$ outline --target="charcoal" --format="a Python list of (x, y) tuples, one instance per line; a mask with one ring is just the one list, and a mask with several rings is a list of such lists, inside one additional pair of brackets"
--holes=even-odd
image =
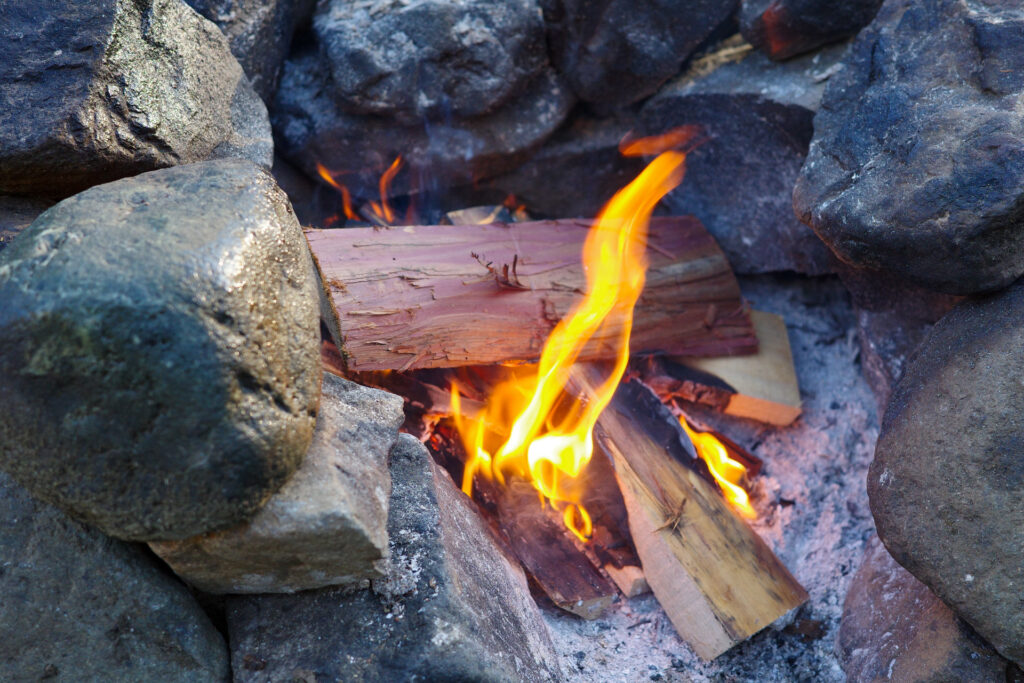
[(221, 160), (163, 169), (92, 188), (49, 209), (0, 254), (0, 466), (38, 497), (117, 537), (132, 540), (180, 539), (246, 521), (298, 466), (312, 437), (320, 386), (318, 290), (309, 251), (286, 198), (266, 172), (245, 160)]
[(216, 158), (240, 157), (270, 168), (273, 146), (266, 110), (233, 57), (221, 31), (178, 0), (161, 0), (74, 2), (67, 0), (14, 0), (3, 5), (3, 40), (0, 50), (0, 182), (0, 192), (65, 198), (90, 186), (158, 168)]
[(487, 525), (415, 437), (403, 433), (391, 453), (393, 490), (388, 522), (392, 554), (387, 576), (365, 591), (326, 589), (289, 595), (237, 596), (228, 599), (227, 614), (235, 679), (240, 683), (292, 680), (301, 673), (319, 680), (400, 681), (423, 680), (464, 681), (549, 681), (561, 679), (551, 641), (527, 587), (523, 573), (491, 539)]
[(887, 680), (912, 682), (945, 681), (962, 681), (1003, 683), (1007, 663), (965, 623), (960, 619), (923, 584), (893, 560), (876, 536), (868, 543), (863, 561), (852, 582), (846, 597), (836, 644), (836, 653), (849, 681), (874, 681)]
[(773, 59), (782, 60), (852, 36), (871, 22), (884, 0), (847, 0), (838, 3), (830, 0), (742, 0), (740, 12), (740, 25), (743, 36), (752, 44)]
[(888, 403), (868, 480), (868, 492), (878, 533), (893, 557), (971, 625), (1005, 657), (1024, 663), (1024, 565), (1020, 561), (1024, 546), (1024, 423), (1024, 326), (1024, 281), (999, 294), (961, 302), (935, 325), (909, 362)]
[(315, 0), (214, 0), (185, 0), (195, 11), (218, 26), (228, 39), (231, 51), (245, 72), (258, 95), (265, 101), (269, 101), (277, 87), (281, 67), (287, 54), (294, 32), (299, 25), (310, 20), (315, 6)]
[(57, 682), (115, 680), (185, 682), (225, 682), (229, 676), (228, 650), (223, 638), (186, 588), (140, 546), (115, 540), (71, 519), (53, 507), (37, 501), (7, 475), (0, 472), (0, 598), (0, 679), (7, 681), (52, 680)]
[(654, 135), (682, 125), (700, 125), (705, 142), (689, 153), (685, 181), (662, 201), (669, 214), (695, 214), (716, 238), (736, 272), (750, 274), (789, 270), (815, 276), (831, 271), (827, 250), (815, 234), (794, 217), (790, 201), (791, 191), (812, 137), (812, 121), (826, 82), (845, 50), (840, 45), (778, 66), (759, 53), (748, 53), (736, 62), (729, 54), (742, 53), (742, 46), (726, 45), (650, 99), (641, 111), (641, 133)]
[(857, 36), (842, 69), (830, 79), (814, 124), (814, 138), (793, 192), (794, 206), (800, 219), (812, 227), (842, 260), (856, 266), (889, 271), (926, 287), (953, 294), (979, 293), (1006, 287), (1024, 272), (1024, 159), (1024, 120), (1019, 113), (1019, 102), (1024, 90), (1024, 10), (1016, 3), (893, 0), (882, 7), (872, 24)]
[(389, 547), (386, 526), (391, 485), (387, 457), (404, 419), (402, 398), (383, 391), (363, 387), (333, 375), (325, 374), (314, 440), (297, 473), (273, 496), (248, 524), (188, 539), (150, 544), (152, 549), (182, 578), (206, 593), (261, 593), (292, 592), (336, 585), (358, 584), (381, 576), (380, 568)]

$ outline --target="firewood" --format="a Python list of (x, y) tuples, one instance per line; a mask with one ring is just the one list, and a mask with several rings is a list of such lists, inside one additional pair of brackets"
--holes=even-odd
[(647, 385), (662, 397), (671, 396), (712, 406), (729, 415), (748, 418), (780, 426), (790, 425), (801, 413), (801, 399), (785, 323), (780, 316), (752, 310), (750, 314), (759, 342), (757, 354), (726, 358), (691, 358), (647, 359), (633, 364)]
[(512, 480), (497, 494), (498, 524), (513, 551), (530, 575), (556, 605), (585, 619), (595, 619), (601, 616), (612, 603), (618, 593), (616, 587), (608, 577), (594, 567), (593, 560), (567, 537), (569, 533), (557, 518), (542, 508), (537, 492), (529, 483), (522, 480)]
[[(730, 508), (713, 484), (697, 470), (692, 459), (666, 449), (665, 425), (674, 425), (685, 440), (677, 421), (650, 390), (635, 380), (622, 384), (608, 408), (602, 413), (595, 431), (595, 444), (613, 461), (629, 515), (629, 526), (649, 585), (682, 638), (704, 659), (713, 659), (807, 600), (807, 593), (765, 544)], [(592, 363), (575, 368), (573, 382), (577, 389), (592, 391), (603, 375)]]
[[(340, 349), (350, 371), (400, 370), (537, 360), (550, 331), (579, 298), (586, 281), (580, 258), (589, 223), (578, 219), (505, 224), (309, 230), (306, 234), (339, 317), (344, 339)], [(689, 217), (664, 217), (651, 220), (648, 254), (650, 262), (645, 290), (635, 311), (631, 347), (634, 352), (659, 351), (680, 355), (715, 356), (755, 352), (758, 343), (734, 276), (721, 250), (696, 219)], [(606, 325), (585, 348), (580, 359), (601, 359), (614, 353), (612, 341), (619, 333), (614, 325)]]

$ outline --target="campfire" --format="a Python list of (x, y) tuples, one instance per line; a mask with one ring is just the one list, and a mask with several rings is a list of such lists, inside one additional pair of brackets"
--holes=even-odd
[[(307, 234), (346, 330), (367, 329), (366, 338), (353, 334), (326, 343), (328, 362), (345, 375), (405, 395), (418, 419), (407, 424), (447, 468), (553, 604), (586, 619), (599, 618), (618, 596), (633, 597), (652, 589), (679, 632), (701, 656), (712, 659), (806, 601), (808, 594), (741, 519), (757, 518), (744, 485), (759, 462), (726, 438), (695, 427), (674, 401), (667, 370), (652, 361), (669, 348), (747, 354), (757, 350), (751, 318), (721, 253), (695, 220), (651, 220), (659, 200), (684, 180), (687, 152), (701, 143), (700, 129), (689, 125), (652, 138), (624, 138), (620, 153), (654, 157), (637, 178), (619, 191), (592, 222), (503, 224), (486, 221), (503, 207), (475, 212), (485, 220), (453, 226), (380, 226), (397, 215), (387, 202), (398, 161), (381, 174), (380, 199), (365, 204), (376, 227)], [(560, 283), (569, 310), (541, 320), (549, 329), (538, 350), (539, 328), (525, 345), (487, 328), (486, 320), (524, 310), (523, 305), (549, 310), (546, 288)], [(366, 272), (375, 261), (360, 249), (389, 241), (389, 234), (420, 236), (400, 262), (394, 253), (385, 277)], [(435, 341), (433, 348), (414, 344), (408, 359), (386, 339), (387, 331), (429, 333)], [(688, 330), (678, 316), (651, 326), (658, 306), (695, 310), (698, 318)], [(569, 235), (569, 245), (580, 250), (574, 263), (559, 243), (539, 252), (543, 232)], [(376, 308), (367, 308), (349, 283), (370, 281)], [(423, 313), (421, 290), (446, 293), (432, 311)], [(635, 319), (646, 354), (630, 361)], [(650, 260), (661, 290), (657, 301), (645, 286)], [(351, 216), (351, 196), (344, 185), (328, 176)], [(486, 338), (478, 357), (465, 340), (473, 333)], [(561, 249), (557, 275), (551, 275), (549, 251)], [(679, 273), (697, 269), (691, 287), (681, 286)], [(479, 269), (475, 278), (451, 272), (461, 261), (461, 269)], [(502, 327), (521, 326), (524, 318), (507, 316)], [(442, 245), (447, 258), (435, 263), (436, 245)], [(571, 287), (565, 281), (574, 275), (583, 282)], [(512, 242), (512, 258), (500, 242)]]
[(1024, 159), (1024, 10), (989, 0), (737, 0), (715, 3), (548, 0), (153, 0), (89, 2), (9, 0), (0, 17), (0, 442), (0, 680), (309, 681), (735, 681), (1024, 681), (1024, 505), (1022, 501)]

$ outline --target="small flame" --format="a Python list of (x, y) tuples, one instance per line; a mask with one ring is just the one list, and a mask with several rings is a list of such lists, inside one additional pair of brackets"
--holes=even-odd
[[(562, 512), (565, 525), (582, 540), (588, 540), (592, 532), (591, 518), (581, 503), (582, 483), (577, 479), (593, 455), (592, 432), (598, 418), (611, 399), (627, 366), (633, 309), (643, 289), (646, 269), (645, 249), (649, 219), (657, 202), (683, 180), (685, 152), (664, 151), (630, 184), (614, 196), (591, 227), (582, 250), (587, 289), (582, 300), (556, 325), (546, 342), (538, 365), (514, 372), (494, 389), (481, 415), (471, 419), (461, 413), (459, 387), (452, 385), (452, 413), (468, 457), (462, 484), (463, 491), (471, 495), (476, 474), (503, 484), (507, 475), (516, 475), (529, 479), (546, 502)], [(563, 393), (569, 374), (583, 347), (606, 323), (613, 320), (623, 322), (615, 350), (616, 362), (610, 374), (592, 396), (573, 398)]]
[(731, 503), (741, 515), (748, 519), (756, 519), (757, 515), (750, 503), (748, 493), (739, 485), (744, 481), (747, 471), (744, 465), (730, 457), (724, 445), (711, 432), (699, 432), (690, 427), (685, 417), (680, 417), (680, 423), (694, 445), (698, 455), (705, 461), (712, 475), (719, 484), (727, 501)]
[[(369, 205), (371, 214), (381, 223), (392, 226), (395, 222), (396, 214), (388, 200), (390, 186), (403, 164), (402, 156), (398, 156), (381, 176), (379, 181), (380, 201), (371, 201)], [(354, 220), (361, 220), (353, 209), (351, 194), (347, 187), (335, 179), (337, 174), (333, 173), (317, 161), (316, 166), (319, 176), (342, 195), (343, 211), (347, 219)]]
[(398, 156), (389, 167), (382, 175), (379, 181), (380, 202), (372, 201), (369, 205), (374, 216), (385, 224), (390, 225), (394, 224), (395, 220), (395, 213), (388, 201), (388, 193), (392, 182), (400, 169), (402, 165), (402, 157)]
[(352, 206), (351, 195), (348, 189), (345, 185), (338, 183), (331, 172), (318, 161), (316, 167), (319, 174), (325, 181), (341, 193), (342, 197), (344, 213), (347, 219), (354, 220), (358, 220), (358, 217), (353, 210)]

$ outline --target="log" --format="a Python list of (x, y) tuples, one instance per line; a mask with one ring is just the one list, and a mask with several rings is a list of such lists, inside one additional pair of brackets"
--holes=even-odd
[(613, 602), (618, 593), (616, 586), (609, 578), (594, 566), (594, 560), (568, 538), (569, 533), (561, 522), (542, 507), (537, 492), (529, 483), (522, 480), (512, 480), (497, 493), (498, 524), (514, 553), (529, 574), (558, 607), (589, 620), (599, 618)]
[(645, 382), (661, 397), (671, 396), (711, 406), (729, 415), (757, 420), (779, 426), (790, 425), (802, 412), (800, 392), (785, 324), (781, 316), (752, 310), (750, 314), (759, 342), (759, 352), (747, 356), (724, 358), (670, 358), (666, 360), (651, 359), (633, 364)]
[[(665, 437), (655, 438), (652, 434), (664, 433), (665, 425), (675, 425), (679, 435), (686, 438), (677, 422), (652, 392), (636, 380), (621, 384), (613, 400), (601, 416), (594, 434), (597, 447), (612, 459), (629, 515), (629, 526), (648, 583), (681, 637), (703, 658), (709, 661), (757, 632), (807, 600), (807, 593), (766, 545), (730, 508), (716, 489), (685, 457), (666, 448)], [(594, 364), (580, 364), (574, 370), (573, 389), (591, 391), (604, 375)]]
[[(336, 309), (344, 339), (340, 349), (350, 371), (400, 370), (537, 360), (550, 331), (579, 298), (585, 282), (580, 253), (590, 223), (581, 219), (503, 224), (307, 230), (306, 235)], [(664, 217), (651, 220), (648, 254), (650, 262), (645, 290), (636, 308), (631, 347), (634, 352), (660, 351), (687, 356), (729, 355), (756, 352), (757, 341), (736, 280), (721, 250), (696, 219), (689, 217)], [(614, 350), (609, 342), (620, 333), (609, 324), (586, 346), (580, 359), (607, 358)]]

